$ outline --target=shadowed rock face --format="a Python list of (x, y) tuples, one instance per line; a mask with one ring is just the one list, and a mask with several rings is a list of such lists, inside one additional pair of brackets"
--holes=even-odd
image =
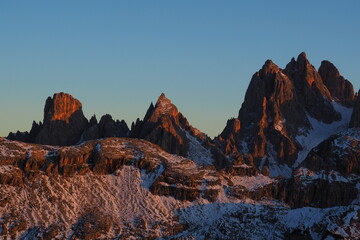
[(108, 114), (107, 114), (103, 116), (98, 124), (95, 116), (93, 116), (90, 120), (88, 128), (85, 131), (82, 137), (82, 141), (111, 137), (127, 137), (129, 133), (129, 129), (125, 121), (113, 120), (112, 116)]
[[(295, 153), (295, 146), (288, 137), (294, 136), (297, 132), (298, 127), (308, 127), (309, 125), (304, 111), (300, 104), (292, 81), (287, 76), (283, 74), (281, 69), (272, 62), (269, 59), (258, 73), (254, 74), (245, 97), (245, 100), (240, 110), (238, 119), (240, 120), (242, 127), (239, 132), (239, 138), (248, 143), (249, 150), (253, 153), (254, 157), (263, 157), (266, 153), (267, 145), (267, 141), (271, 141), (279, 154), (280, 160), (284, 160), (291, 161)], [(293, 124), (285, 125), (285, 122), (293, 122)]]
[(322, 61), (321, 65), (318, 71), (323, 81), (323, 82), (328, 89), (333, 98), (343, 103), (351, 106), (353, 103), (355, 96), (354, 97), (354, 92), (353, 85), (346, 79), (342, 76), (340, 74), (337, 68), (330, 62), (325, 60), (326, 61)]
[(309, 113), (311, 117), (322, 121), (326, 123), (330, 123), (337, 120), (340, 120), (341, 118), (340, 114), (336, 112), (330, 103), (330, 101), (334, 99), (327, 88), (324, 84), (322, 79), (320, 75), (316, 70), (309, 62), (307, 58), (305, 53), (301, 53), (298, 57), (296, 62), (293, 58), (291, 61), (285, 68), (284, 73), (289, 76), (289, 77), (294, 84), (298, 97), (300, 103), (304, 106), (305, 110)]
[(323, 170), (330, 171), (335, 171), (340, 173), (344, 175), (348, 175), (353, 174), (360, 175), (360, 131), (354, 128), (335, 134), (321, 143), (315, 148), (311, 150), (307, 157), (304, 161), (301, 166), (309, 169), (313, 171), (319, 171)]
[[(321, 75), (309, 62), (305, 53), (301, 53), (295, 61), (294, 57), (284, 70), (280, 68), (270, 60), (266, 61), (262, 68), (252, 77), (237, 119), (229, 120), (224, 130), (217, 139), (217, 143), (223, 150), (225, 154), (237, 159), (241, 154), (250, 153), (255, 159), (255, 164), (259, 166), (268, 165), (271, 158), (276, 160), (276, 164), (285, 164), (289, 166), (293, 165), (303, 147), (299, 143), (296, 138), (302, 132), (313, 129), (308, 117), (327, 124), (341, 120), (341, 114), (335, 110), (332, 101), (351, 102), (353, 98), (352, 87), (340, 75), (334, 66), (324, 61), (321, 68)], [(326, 86), (330, 86), (331, 92)], [(343, 86), (337, 89), (337, 85)]]
[(359, 128), (360, 126), (360, 99), (359, 95), (360, 91), (359, 91), (356, 97), (356, 99), (354, 103), (354, 106), (352, 114), (350, 124), (349, 122), (349, 127), (352, 128)]

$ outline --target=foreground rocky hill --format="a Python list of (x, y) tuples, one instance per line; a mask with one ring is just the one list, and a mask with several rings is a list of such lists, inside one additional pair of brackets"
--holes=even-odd
[(221, 134), (213, 140), (193, 127), (173, 103), (162, 93), (155, 105), (151, 103), (143, 119), (133, 123), (130, 130), (124, 121), (113, 120), (111, 115), (105, 115), (98, 121), (94, 115), (88, 122), (82, 111), (82, 103), (67, 93), (58, 93), (46, 100), (43, 122), (34, 122), (31, 131), (11, 133), (7, 138), (0, 138), (0, 239), (360, 239), (360, 118), (360, 98), (354, 91), (351, 83), (343, 77), (331, 62), (323, 61), (317, 71), (310, 63), (304, 52), (282, 69), (270, 60), (252, 77), (238, 116), (229, 120)]
[[(160, 238), (177, 239), (182, 238), (221, 238), (226, 239), (243, 238), (262, 239), (270, 234), (277, 239), (291, 238), (302, 235), (319, 239), (328, 236), (351, 238), (360, 238), (360, 227), (358, 219), (360, 212), (359, 180), (357, 175), (346, 176), (339, 173), (317, 173), (300, 169), (293, 179), (270, 178), (259, 173), (256, 169), (244, 164), (233, 166), (218, 172), (214, 167), (199, 166), (189, 159), (167, 153), (147, 141), (125, 138), (111, 138), (89, 141), (77, 146), (59, 147), (23, 143), (0, 138), (0, 144), (0, 193), (0, 216), (1, 236), (11, 239), (117, 239), (142, 238), (151, 239)], [(310, 193), (313, 197), (297, 198), (304, 192)], [(311, 191), (322, 183), (322, 192)], [(345, 186), (342, 192), (335, 186)]]

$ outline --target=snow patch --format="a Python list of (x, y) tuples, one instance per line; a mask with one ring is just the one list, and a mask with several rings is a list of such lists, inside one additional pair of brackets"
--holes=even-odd
[(350, 121), (351, 116), (352, 112), (352, 108), (347, 108), (336, 102), (332, 102), (334, 109), (341, 114), (342, 118), (340, 121), (336, 121), (330, 124), (327, 124), (309, 116), (307, 116), (311, 124), (312, 128), (306, 132), (307, 131), (301, 131), (302, 133), (296, 137), (297, 142), (304, 148), (298, 153), (297, 159), (292, 167), (295, 168), (299, 166), (307, 156), (310, 151), (319, 144), (323, 141), (328, 138), (332, 135), (346, 129)]
[[(184, 231), (170, 239), (176, 238), (213, 239), (285, 239), (285, 232), (293, 232), (295, 229), (309, 233), (313, 239), (325, 239), (335, 233), (344, 238), (358, 239), (360, 233), (356, 226), (349, 225), (351, 220), (356, 218), (357, 212), (360, 208), (359, 206), (336, 207), (323, 209), (307, 207), (295, 209), (291, 209), (280, 206), (272, 205), (260, 205), (245, 203), (216, 203), (199, 205), (177, 210), (176, 214), (179, 218), (181, 223), (187, 224), (188, 228)], [(341, 224), (344, 214), (346, 214), (345, 222)], [(351, 236), (347, 233), (351, 233)]]
[(267, 159), (269, 163), (269, 167), (270, 175), (272, 177), (284, 176), (286, 178), (291, 178), (292, 174), (292, 170), (288, 165), (284, 164), (283, 165), (278, 163), (277, 160), (277, 154), (275, 150), (273, 149), (273, 145), (269, 142), (268, 141), (267, 146), (266, 156), (264, 156), (262, 160), (260, 166), (260, 168), (261, 170)]
[(241, 144), (241, 151), (243, 154), (247, 154), (249, 151), (248, 145), (246, 141), (242, 141)]
[(156, 170), (154, 172), (146, 173), (146, 170), (142, 170), (141, 173), (141, 178), (143, 182), (142, 181), (141, 186), (146, 187), (144, 188), (150, 189), (150, 188), (156, 180), (163, 172), (165, 169), (165, 168), (161, 163)]
[(359, 176), (355, 175), (352, 175), (347, 178), (346, 178), (336, 171), (332, 170), (328, 172), (323, 170), (316, 172), (316, 173), (306, 168), (298, 168), (300, 169), (296, 170), (295, 175), (296, 177), (300, 177), (302, 180), (303, 184), (306, 184), (306, 182), (310, 182), (314, 180), (319, 180), (319, 179), (328, 181), (329, 182), (342, 182), (346, 183), (351, 182), (358, 179), (360, 180)]
[(201, 142), (198, 141), (197, 138), (193, 137), (189, 132), (185, 131), (187, 139), (189, 140), (189, 146), (188, 155), (187, 157), (192, 160), (196, 163), (204, 166), (213, 165), (213, 160), (212, 155), (210, 149), (208, 149), (201, 145)]
[(95, 150), (96, 152), (100, 152), (101, 150), (101, 144), (99, 143), (98, 142), (95, 146)]
[(259, 174), (255, 176), (232, 176), (230, 179), (233, 184), (236, 185), (244, 186), (247, 189), (253, 191), (266, 185), (276, 182), (277, 181), (273, 178), (268, 177), (260, 174)]
[(360, 141), (360, 130), (355, 128), (353, 128), (342, 132), (338, 134), (338, 136), (332, 143), (333, 146), (338, 148), (337, 150), (336, 148), (336, 153), (341, 157), (347, 155), (349, 150), (352, 151), (360, 151), (360, 145), (358, 144)]

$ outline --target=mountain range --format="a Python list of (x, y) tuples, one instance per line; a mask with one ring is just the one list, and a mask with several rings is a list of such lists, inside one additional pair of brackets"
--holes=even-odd
[(142, 120), (138, 119), (129, 127), (125, 121), (114, 120), (109, 114), (102, 116), (99, 123), (95, 115), (89, 120), (83, 115), (81, 102), (68, 93), (57, 93), (46, 100), (43, 121), (38, 123), (34, 121), (29, 132), (15, 132), (0, 140), (0, 235), (6, 239), (239, 239), (360, 239), (360, 98), (354, 91), (352, 84), (341, 75), (336, 67), (329, 61), (322, 61), (318, 71), (309, 61), (305, 53), (301, 53), (298, 58), (292, 58), (283, 70), (270, 60), (266, 61), (260, 70), (252, 76), (237, 118), (229, 119), (220, 135), (212, 139), (191, 125), (186, 118), (165, 95), (161, 94), (155, 105), (151, 103)]

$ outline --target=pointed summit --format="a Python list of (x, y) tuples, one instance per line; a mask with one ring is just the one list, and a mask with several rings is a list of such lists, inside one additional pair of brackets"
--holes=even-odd
[(162, 93), (161, 94), (158, 99), (158, 103), (160, 101), (166, 100), (171, 101), (164, 95), (166, 94)]
[(273, 60), (267, 60), (264, 65), (263, 65), (261, 70), (259, 72), (260, 78), (265, 79), (270, 78), (268, 77), (272, 76), (281, 70), (276, 64), (271, 61)]
[[(154, 115), (156, 115), (156, 118), (162, 115), (168, 114), (175, 117), (179, 112), (178, 111), (177, 107), (173, 104), (172, 104), (171, 100), (166, 97), (164, 93), (162, 93), (159, 97), (156, 103), (154, 110)], [(153, 119), (151, 120), (156, 121), (156, 119)]]
[(298, 61), (308, 61), (307, 56), (305, 52), (302, 52), (298, 55), (297, 60)]
[(211, 139), (197, 129), (192, 127), (184, 116), (180, 113), (175, 105), (162, 93), (159, 97), (155, 105), (151, 104), (143, 120), (137, 120), (135, 124), (132, 126), (130, 136), (134, 138), (139, 138), (144, 139), (158, 145), (166, 151), (170, 153), (177, 154), (188, 158), (201, 165), (211, 165), (222, 166), (224, 163), (224, 155), (211, 143)]

